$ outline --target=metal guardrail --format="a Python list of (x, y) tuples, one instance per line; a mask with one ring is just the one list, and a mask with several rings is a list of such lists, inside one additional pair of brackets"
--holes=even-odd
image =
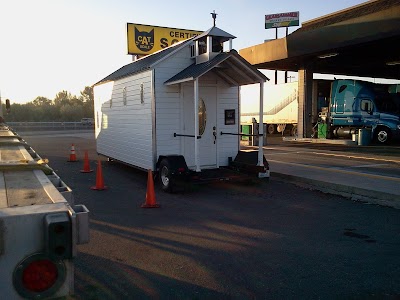
[(71, 130), (75, 129), (77, 130), (90, 129), (94, 129), (94, 123), (93, 125), (85, 124), (81, 122), (7, 122), (6, 124), (12, 128), (19, 131), (34, 130), (39, 130), (37, 129), (44, 130)]

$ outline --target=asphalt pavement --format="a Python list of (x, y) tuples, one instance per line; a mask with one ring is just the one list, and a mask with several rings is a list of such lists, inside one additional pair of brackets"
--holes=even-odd
[[(264, 146), (264, 153), (269, 163), (272, 177), (287, 181), (324, 192), (344, 196), (356, 201), (362, 201), (396, 208), (400, 208), (400, 147), (396, 145), (384, 146), (376, 145), (360, 146), (327, 140), (316, 143), (310, 141), (283, 139), (279, 136), (269, 138), (270, 143)], [(313, 155), (313, 160), (304, 162), (296, 159), (288, 160), (288, 154), (299, 153), (306, 155)], [(336, 159), (360, 162), (351, 168), (338, 167), (335, 163)], [(317, 156), (328, 157), (328, 163), (320, 164)], [(382, 171), (382, 166), (385, 166), (385, 172)], [(257, 148), (244, 146), (243, 148)], [(368, 167), (368, 172), (364, 171)]]
[[(195, 187), (191, 190), (174, 194), (164, 193), (156, 186), (156, 198), (161, 208), (153, 209), (140, 208), (145, 201), (147, 174), (117, 162), (107, 162), (105, 157), (96, 156), (94, 136), (90, 133), (53, 134), (48, 132), (26, 135), (26, 139), (41, 156), (49, 159), (50, 165), (72, 190), (76, 204), (83, 204), (90, 210), (90, 243), (78, 246), (78, 255), (74, 258), (75, 274), (75, 292), (73, 299), (275, 299), (397, 299), (400, 294), (400, 265), (399, 210), (388, 207), (359, 203), (339, 196), (299, 187), (282, 180), (273, 172), (270, 180), (251, 184), (217, 183)], [(96, 182), (97, 172), (81, 173), (83, 154), (87, 149), (89, 153), (91, 169), (98, 169), (97, 160), (102, 160), (104, 181), (108, 189), (98, 192), (89, 188)], [(75, 146), (79, 162), (67, 162), (72, 142)], [(287, 146), (306, 158), (308, 149), (297, 150), (297, 146)], [(267, 157), (272, 151), (273, 145), (268, 145), (265, 150)]]
[[(396, 208), (400, 208), (400, 143), (387, 146), (376, 145), (360, 146), (350, 142), (333, 140), (289, 139), (279, 135), (268, 136), (268, 141), (264, 149), (264, 154), (269, 162), (271, 177), (323, 192), (343, 196), (354, 200)], [(330, 163), (321, 165), (315, 157), (315, 163), (311, 162), (304, 163), (299, 161), (288, 161), (271, 154), (271, 150), (275, 150), (281, 153), (292, 152), (300, 152), (312, 151), (313, 156), (318, 149), (318, 153), (330, 157)], [(79, 130), (73, 131), (66, 130), (62, 131), (42, 131), (41, 137), (67, 134), (88, 135), (94, 134), (92, 130)], [(333, 163), (336, 158), (362, 161), (363, 163), (354, 168), (348, 169), (336, 167)], [(370, 168), (368, 172), (364, 172), (364, 166), (377, 166), (383, 164), (390, 165), (391, 169), (385, 173), (379, 172), (377, 168)], [(37, 135), (37, 131), (25, 131), (22, 136)], [(257, 147), (242, 145), (242, 149), (256, 149)]]

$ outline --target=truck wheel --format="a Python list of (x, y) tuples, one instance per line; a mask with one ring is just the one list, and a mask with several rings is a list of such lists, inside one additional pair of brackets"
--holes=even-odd
[(390, 140), (391, 133), (389, 129), (382, 127), (375, 129), (375, 140), (380, 144), (387, 144)]
[(275, 126), (276, 125), (270, 124), (267, 126), (267, 130), (268, 134), (274, 134), (276, 130), (275, 127)]
[(159, 180), (163, 191), (172, 192), (172, 181), (170, 169), (170, 165), (168, 160), (167, 159), (163, 159), (160, 164), (159, 171)]

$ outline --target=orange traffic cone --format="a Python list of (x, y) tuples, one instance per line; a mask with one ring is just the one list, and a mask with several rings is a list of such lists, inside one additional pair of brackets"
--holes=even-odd
[(149, 168), (148, 173), (147, 191), (146, 194), (146, 202), (140, 206), (143, 208), (156, 208), (160, 207), (160, 205), (156, 203), (153, 178), (152, 173), (152, 172)]
[(86, 149), (84, 159), (84, 163), (83, 170), (82, 170), (79, 172), (85, 173), (94, 172), (92, 171), (94, 170), (90, 169), (90, 166), (88, 156), (88, 152)]
[(74, 144), (72, 144), (70, 152), (70, 156), (68, 162), (77, 162), (77, 160), (75, 150)]
[(101, 162), (99, 159), (98, 162), (96, 173), (96, 186), (92, 186), (91, 189), (94, 190), (103, 190), (108, 188), (108, 187), (104, 185), (103, 175), (102, 174)]

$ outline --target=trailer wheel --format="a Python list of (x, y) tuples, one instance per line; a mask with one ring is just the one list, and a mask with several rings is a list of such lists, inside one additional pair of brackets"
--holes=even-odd
[(375, 130), (375, 134), (374, 138), (376, 142), (377, 141), (380, 144), (386, 144), (390, 141), (391, 135), (391, 134), (390, 130), (384, 127), (379, 127)]
[(159, 174), (159, 180), (163, 191), (172, 192), (172, 181), (170, 169), (170, 164), (168, 160), (166, 159), (162, 159), (161, 163), (160, 161)]

